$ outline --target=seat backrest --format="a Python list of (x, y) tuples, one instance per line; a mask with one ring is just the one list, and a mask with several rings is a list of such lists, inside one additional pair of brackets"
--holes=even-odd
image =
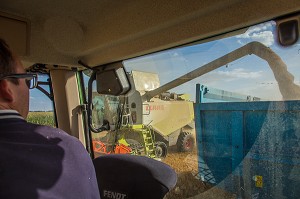
[(93, 160), (96, 172), (101, 199), (159, 199), (164, 197), (166, 193), (170, 191), (176, 184), (177, 180), (177, 174), (171, 167), (164, 163), (147, 157), (124, 154), (113, 154), (111, 155), (107, 155), (101, 156)]

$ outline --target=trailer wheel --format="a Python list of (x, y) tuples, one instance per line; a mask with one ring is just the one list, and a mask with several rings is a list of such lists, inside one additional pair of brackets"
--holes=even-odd
[(155, 152), (156, 158), (162, 158), (162, 159), (166, 157), (167, 155), (167, 145), (163, 142), (156, 142), (155, 145)]
[(193, 135), (189, 132), (181, 132), (179, 136), (178, 135), (177, 145), (176, 143), (177, 147), (177, 148), (179, 152), (191, 152), (193, 150), (195, 143), (195, 139)]

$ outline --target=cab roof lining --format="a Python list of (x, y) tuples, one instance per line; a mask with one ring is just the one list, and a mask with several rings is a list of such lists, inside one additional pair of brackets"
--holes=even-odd
[(216, 0), (175, 0), (171, 2), (167, 0), (124, 0), (120, 1), (102, 0), (88, 0), (84, 1), (76, 0), (53, 0), (49, 1), (31, 0), (1, 0), (0, 12), (28, 20), (30, 26), (28, 48), (28, 54), (21, 57), (26, 67), (38, 63), (50, 65), (58, 65), (72, 67), (81, 66), (77, 63), (80, 60), (91, 67), (114, 62), (174, 47), (258, 23), (300, 10), (300, 0), (277, 0), (273, 2), (266, 0), (250, 0), (246, 1), (234, 0), (226, 0), (222, 1)]

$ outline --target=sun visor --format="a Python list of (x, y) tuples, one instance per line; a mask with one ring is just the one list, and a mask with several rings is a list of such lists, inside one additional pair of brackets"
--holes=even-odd
[(25, 56), (29, 54), (29, 38), (30, 25), (29, 21), (25, 19), (0, 12), (0, 27), (1, 29), (0, 34), (0, 38), (4, 39), (13, 51), (20, 56)]

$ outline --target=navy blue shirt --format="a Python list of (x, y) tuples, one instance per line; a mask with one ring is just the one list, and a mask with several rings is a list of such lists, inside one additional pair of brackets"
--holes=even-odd
[(35, 199), (33, 198), (70, 199), (96, 199), (100, 198), (95, 172), (92, 161), (84, 147), (77, 138), (71, 136), (59, 129), (34, 124), (26, 122), (16, 111), (8, 110), (0, 110), (0, 198), (18, 198)]

